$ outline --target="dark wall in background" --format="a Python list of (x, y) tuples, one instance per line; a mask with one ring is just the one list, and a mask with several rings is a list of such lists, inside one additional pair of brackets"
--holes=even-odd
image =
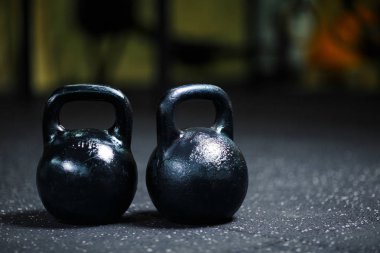
[(138, 89), (147, 90), (191, 82), (214, 83), (221, 85), (238, 86), (245, 89), (256, 88), (268, 88), (272, 90), (301, 91), (309, 93), (331, 91), (357, 93), (378, 93), (380, 89), (379, 58), (380, 39), (379, 30), (379, 3), (373, 0), (358, 1), (352, 0), (328, 1), (291, 0), (287, 1), (271, 0), (245, 0), (231, 1), (227, 0), (195, 1), (165, 0), (91, 1), (59, 0), (55, 1), (39, 0), (26, 1), (20, 0), (2, 0), (0, 4), (0, 35), (2, 39), (0, 46), (0, 94), (20, 94), (28, 91), (32, 95), (45, 95), (58, 86), (70, 83), (105, 83), (125, 89)]

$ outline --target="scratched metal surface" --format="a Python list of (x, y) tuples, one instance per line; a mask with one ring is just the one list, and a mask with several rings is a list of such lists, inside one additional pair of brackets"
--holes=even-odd
[[(235, 139), (245, 156), (249, 170), (249, 184), (248, 193), (243, 205), (231, 222), (209, 226), (186, 226), (167, 222), (157, 213), (148, 196), (145, 184), (145, 168), (150, 154), (155, 145), (155, 109), (145, 105), (144, 99), (138, 96), (130, 99), (135, 110), (132, 150), (139, 169), (138, 189), (131, 207), (118, 223), (99, 226), (73, 226), (59, 223), (46, 213), (40, 201), (36, 190), (35, 179), (36, 166), (42, 151), (41, 125), (42, 103), (38, 101), (17, 104), (9, 100), (2, 100), (0, 110), (1, 127), (0, 136), (0, 246), (2, 252), (122, 252), (269, 252), (380, 252), (380, 109), (378, 99), (342, 99), (337, 102), (330, 98), (314, 99), (293, 97), (285, 99), (250, 97), (233, 94), (232, 99), (235, 110)], [(68, 125), (76, 123), (100, 126), (113, 120), (108, 115), (112, 110), (99, 105), (83, 115), (74, 107), (69, 106), (65, 113)], [(193, 104), (177, 109), (177, 119), (182, 125), (207, 123), (211, 112), (210, 105), (200, 103), (197, 109), (192, 108)]]

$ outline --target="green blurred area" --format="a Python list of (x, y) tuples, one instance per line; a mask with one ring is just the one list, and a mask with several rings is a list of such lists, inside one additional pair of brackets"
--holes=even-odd
[(20, 28), (21, 24), (20, 20), (21, 16), (20, 11), (20, 1), (8, 1), (4, 0), (0, 2), (0, 70), (0, 93), (10, 93), (14, 87), (16, 81), (17, 69), (18, 62), (17, 59), (19, 56)]
[[(100, 82), (96, 78), (97, 67), (100, 63), (107, 68), (104, 70), (107, 80), (101, 80), (110, 83), (118, 83), (130, 85), (137, 84), (142, 87), (149, 85), (152, 77), (152, 46), (149, 41), (132, 33), (125, 36), (120, 36), (95, 40), (84, 33), (77, 24), (74, 12), (74, 1), (59, 0), (55, 1), (36, 0), (33, 11), (35, 15), (33, 29), (33, 76), (33, 85), (35, 92), (39, 94), (51, 89), (52, 86), (75, 82), (80, 83), (85, 82), (89, 83)], [(149, 17), (151, 13), (143, 11), (142, 15)], [(150, 6), (147, 1), (140, 3)]]
[[(376, 47), (380, 46), (379, 21), (376, 1), (367, 0), (363, 1), (293, 0), (284, 2), (279, 0), (255, 1), (254, 9), (247, 11), (247, 0), (210, 0), (206, 1), (196, 0), (190, 1), (172, 0), (167, 2), (169, 7), (168, 18), (171, 41), (177, 41), (177, 54), (173, 53), (169, 72), (172, 83), (199, 82), (211, 82), (240, 83), (255, 72), (265, 82), (272, 79), (297, 83), (298, 87), (312, 92), (325, 89), (332, 83), (339, 83), (335, 89), (356, 91), (375, 92), (380, 91), (379, 60), (375, 53), (367, 53), (363, 48)], [(149, 89), (156, 85), (157, 65), (156, 42), (152, 35), (157, 26), (156, 22), (157, 18), (156, 2), (152, 0), (135, 1), (134, 13), (138, 27), (125, 33), (95, 38), (88, 35), (78, 23), (75, 0), (32, 0), (30, 4), (30, 38), (31, 92), (36, 95), (46, 94), (58, 86), (71, 83), (105, 83), (124, 88)], [(22, 0), (0, 0), (0, 93), (4, 94), (17, 93), (21, 75), (19, 67), (21, 63), (20, 46), (22, 39)], [(203, 48), (204, 62), (187, 63), (185, 58), (191, 56), (188, 45)], [(249, 28), (254, 36), (252, 41), (247, 40), (247, 21), (250, 17), (254, 21)], [(252, 85), (261, 81), (256, 77), (247, 82)], [(247, 53), (254, 53), (253, 57), (247, 61)], [(354, 7), (347, 7), (348, 1)]]
[[(31, 6), (32, 18), (31, 44), (32, 89), (35, 94), (42, 94), (49, 92), (57, 86), (69, 83), (94, 82), (104, 81), (108, 83), (137, 88), (150, 88), (154, 82), (154, 41), (134, 31), (121, 36), (107, 37), (97, 41), (85, 34), (77, 24), (75, 14), (75, 1), (61, 0), (52, 1), (42, 0), (35, 0)], [(177, 0), (171, 2), (170, 28), (174, 36), (182, 37), (185, 39), (209, 41), (238, 47), (242, 42), (242, 5), (235, 1), (224, 0), (196, 1), (183, 1)], [(0, 32), (2, 39), (1, 45), (0, 92), (10, 92), (17, 81), (16, 75), (19, 39), (20, 27), (20, 0), (2, 0), (0, 11)], [(185, 76), (192, 76), (192, 80), (202, 81), (210, 76), (234, 76), (241, 75), (244, 70), (243, 62), (239, 59), (232, 61), (222, 60), (206, 66), (188, 68), (183, 65), (175, 64), (173, 68), (173, 79), (181, 80)], [(154, 30), (155, 13), (153, 0), (142, 0), (137, 2), (136, 16), (140, 24)], [(101, 61), (105, 68), (106, 80), (97, 80), (97, 67)]]

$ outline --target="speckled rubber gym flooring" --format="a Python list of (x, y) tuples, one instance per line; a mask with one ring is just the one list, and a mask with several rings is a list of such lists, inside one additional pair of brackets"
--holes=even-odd
[[(245, 201), (231, 222), (207, 226), (191, 226), (172, 223), (162, 218), (150, 201), (145, 184), (145, 174), (146, 164), (156, 142), (154, 106), (141, 106), (140, 98), (130, 98), (135, 110), (132, 149), (139, 171), (138, 189), (132, 205), (121, 220), (114, 224), (95, 226), (76, 226), (59, 223), (46, 212), (39, 199), (35, 183), (36, 167), (42, 151), (41, 122), (43, 101), (22, 102), (6, 100), (1, 102), (0, 117), (1, 121), (0, 142), (0, 252), (220, 252), (380, 252), (380, 109), (378, 99), (348, 98), (343, 99), (294, 97), (282, 99), (257, 97), (244, 97), (234, 93), (232, 100), (235, 111), (235, 140), (245, 156), (249, 170), (249, 187)], [(105, 115), (108, 123), (112, 120), (108, 116), (110, 108), (104, 111), (100, 105), (85, 113), (70, 105), (64, 113), (68, 125), (75, 122), (82, 126), (102, 126)], [(214, 117), (209, 103), (190, 108), (194, 103), (177, 110), (177, 120), (182, 126), (203, 124)], [(203, 105), (208, 110), (200, 110)]]

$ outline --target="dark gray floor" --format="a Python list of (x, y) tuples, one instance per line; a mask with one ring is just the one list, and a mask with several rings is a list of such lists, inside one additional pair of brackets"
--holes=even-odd
[[(245, 155), (249, 169), (249, 187), (247, 196), (241, 208), (236, 214), (232, 222), (213, 226), (187, 226), (171, 223), (160, 217), (150, 201), (145, 185), (145, 167), (149, 156), (155, 145), (155, 113), (140, 96), (131, 98), (135, 108), (135, 119), (132, 148), (139, 170), (139, 183), (136, 196), (131, 207), (119, 223), (101, 226), (88, 227), (60, 224), (47, 214), (40, 201), (35, 187), (35, 169), (42, 151), (41, 124), (42, 103), (38, 101), (16, 105), (15, 101), (6, 100), (1, 102), (0, 117), (1, 121), (0, 142), (0, 252), (34, 252), (56, 251), (105, 252), (305, 252), (380, 252), (380, 103), (374, 98), (342, 98), (337, 101), (331, 98), (296, 97), (284, 98), (251, 97), (233, 94), (232, 98), (235, 109), (235, 131), (236, 141)], [(73, 120), (80, 111), (68, 105), (62, 116), (67, 125), (96, 125), (101, 127), (104, 123), (100, 116), (105, 116), (111, 109), (101, 110), (99, 106), (91, 112)], [(189, 109), (194, 103), (177, 109), (179, 125), (207, 123), (211, 113), (209, 104), (200, 104), (208, 109)], [(111, 123), (111, 118), (107, 116), (104, 122)]]

